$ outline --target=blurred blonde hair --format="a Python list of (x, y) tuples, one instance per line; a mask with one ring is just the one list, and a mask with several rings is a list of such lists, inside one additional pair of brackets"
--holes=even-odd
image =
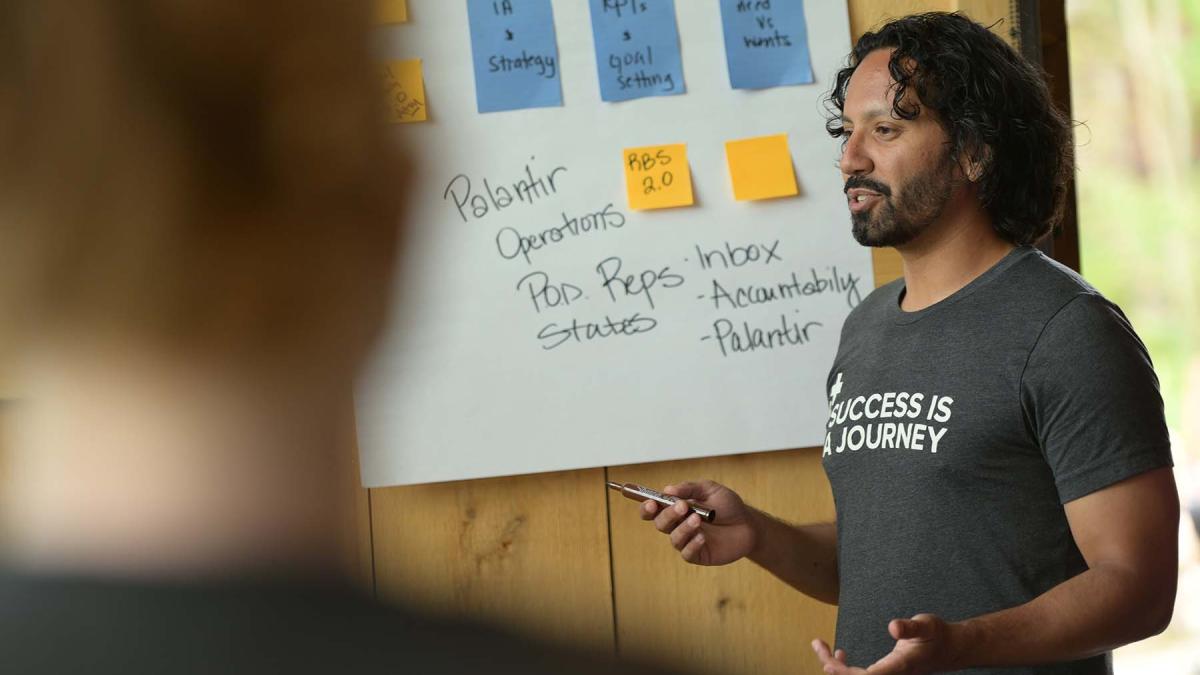
[(369, 57), (369, 14), (362, 0), (5, 0), (0, 3), (0, 346), (79, 337), (250, 359), (293, 358), (319, 349), (357, 359), (381, 323), (396, 236), (396, 208), (377, 72)]

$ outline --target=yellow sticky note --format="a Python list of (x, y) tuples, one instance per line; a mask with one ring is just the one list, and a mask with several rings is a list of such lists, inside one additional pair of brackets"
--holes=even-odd
[(628, 200), (630, 208), (638, 210), (691, 206), (694, 201), (685, 143), (624, 149), (623, 154)]
[(427, 109), (423, 81), (421, 59), (388, 62), (384, 67), (385, 83), (391, 120), (395, 122), (422, 122), (427, 120)]
[(377, 22), (383, 24), (390, 24), (407, 22), (407, 0), (375, 0), (375, 12)]
[(797, 195), (798, 188), (786, 133), (726, 142), (726, 152), (735, 198), (740, 201), (765, 199)]

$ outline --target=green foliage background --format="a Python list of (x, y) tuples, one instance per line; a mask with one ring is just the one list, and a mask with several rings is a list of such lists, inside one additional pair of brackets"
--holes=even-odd
[(1175, 435), (1175, 454), (1187, 453), (1193, 461), (1200, 458), (1200, 278), (1196, 268), (1200, 263), (1200, 132), (1200, 0), (1071, 0), (1067, 2), (1073, 117), (1081, 124), (1076, 128), (1077, 182), (1082, 274), (1123, 309), (1149, 349), (1159, 375), (1169, 423)]

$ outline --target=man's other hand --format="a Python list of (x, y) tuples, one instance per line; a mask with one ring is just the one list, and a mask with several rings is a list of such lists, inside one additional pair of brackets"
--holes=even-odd
[(832, 653), (826, 643), (818, 639), (813, 641), (812, 648), (822, 663), (824, 672), (830, 675), (848, 675), (860, 673), (871, 675), (923, 675), (959, 669), (958, 656), (965, 645), (960, 624), (947, 623), (934, 614), (919, 614), (909, 619), (895, 619), (888, 624), (888, 632), (897, 643), (891, 652), (866, 669), (850, 667), (846, 664), (847, 653), (840, 649)]

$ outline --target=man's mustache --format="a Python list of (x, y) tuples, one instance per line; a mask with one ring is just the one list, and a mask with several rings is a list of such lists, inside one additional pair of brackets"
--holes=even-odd
[(891, 197), (891, 191), (889, 187), (881, 183), (862, 176), (855, 175), (846, 180), (843, 191), (845, 193), (854, 188), (861, 188), (876, 192), (886, 197)]

